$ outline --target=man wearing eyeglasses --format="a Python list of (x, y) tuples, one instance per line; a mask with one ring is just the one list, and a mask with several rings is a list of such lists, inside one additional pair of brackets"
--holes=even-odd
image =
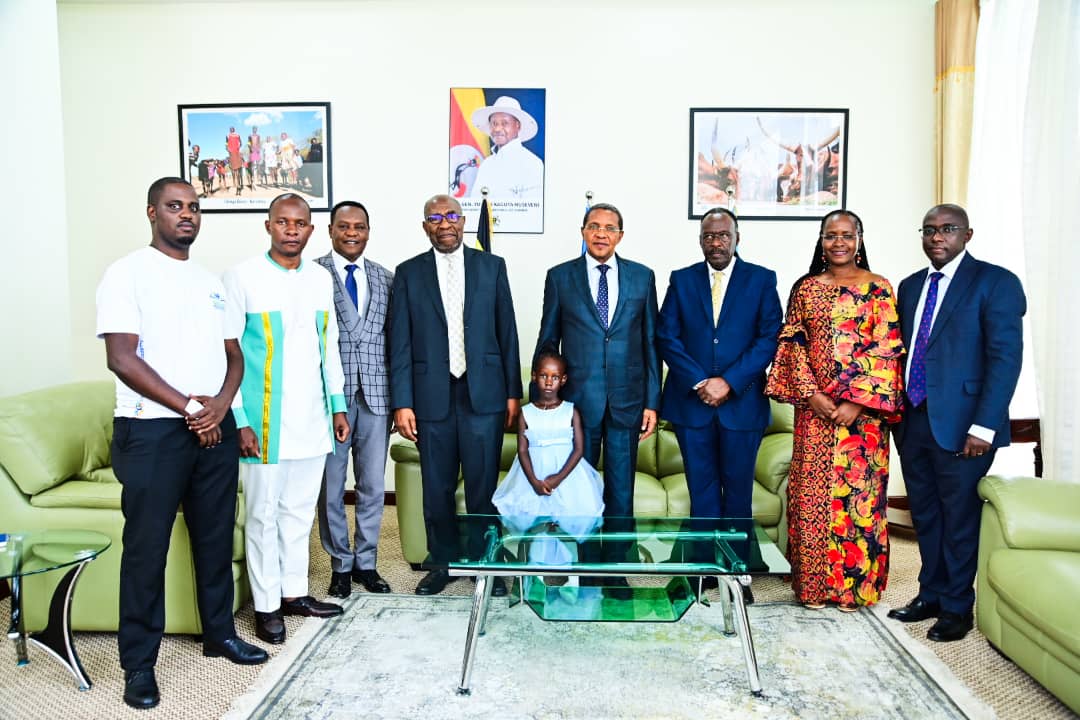
[(907, 606), (890, 611), (889, 616), (907, 623), (938, 617), (926, 637), (941, 642), (960, 640), (971, 630), (981, 504), (976, 491), (977, 482), (991, 468), (996, 448), (1010, 444), (1008, 408), (1022, 367), (1022, 318), (1027, 306), (1019, 278), (1004, 268), (973, 258), (965, 249), (973, 234), (965, 209), (953, 204), (937, 205), (926, 214), (919, 232), (931, 266), (908, 277), (899, 285), (898, 304), (903, 339), (908, 350), (905, 373), (906, 410), (896, 436), (922, 563), (919, 594)]
[[(595, 467), (603, 450), (605, 517), (632, 517), (637, 444), (654, 433), (660, 401), (660, 361), (655, 342), (658, 309), (654, 273), (650, 268), (616, 255), (615, 249), (623, 237), (623, 217), (615, 206), (599, 202), (586, 211), (581, 230), (587, 254), (551, 268), (547, 273), (541, 322), (536, 353), (548, 346), (559, 348), (567, 360), (568, 379), (562, 391), (562, 399), (572, 401), (582, 415), (585, 459)], [(631, 547), (606, 543), (604, 552), (608, 560), (626, 560)], [(609, 579), (608, 585), (626, 586), (626, 579)], [(616, 592), (625, 595), (621, 586)]]
[[(522, 393), (516, 320), (504, 261), (500, 257), (462, 246), (465, 218), (458, 202), (447, 195), (437, 195), (425, 202), (422, 226), (433, 248), (400, 264), (395, 271), (390, 312), (390, 392), (395, 424), (402, 436), (417, 443), (423, 482), (423, 501), (428, 549), (436, 566), (417, 585), (417, 595), (439, 594), (450, 580), (444, 563), (460, 556), (455, 497), (459, 468), (464, 479), (466, 507), (469, 514), (498, 514), (491, 501), (496, 487), (504, 431), (515, 427)], [(493, 595), (506, 595), (505, 584), (495, 578)], [(476, 549), (472, 544), (466, 551), (472, 556)]]

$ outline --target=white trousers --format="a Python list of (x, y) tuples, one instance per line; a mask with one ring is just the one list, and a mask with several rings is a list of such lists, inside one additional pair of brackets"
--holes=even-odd
[(246, 513), (245, 530), (245, 545), (248, 574), (256, 611), (267, 613), (277, 610), (283, 597), (296, 597), (308, 595), (309, 538), (313, 524), (315, 508), (321, 486), (325, 455), (298, 460), (282, 460), (275, 464), (241, 464)]

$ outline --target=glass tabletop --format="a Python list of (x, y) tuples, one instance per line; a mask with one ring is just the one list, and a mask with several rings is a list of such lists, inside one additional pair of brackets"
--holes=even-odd
[(37, 531), (10, 533), (0, 533), (0, 579), (25, 576), (76, 564), (96, 557), (110, 547), (111, 541), (108, 536), (98, 532), (86, 530), (42, 530)]
[(514, 575), (520, 573), (561, 571), (567, 574), (611, 574), (640, 576), (773, 575), (790, 573), (790, 565), (780, 550), (753, 519), (693, 518), (624, 518), (572, 517), (527, 519), (488, 515), (459, 515), (457, 547), (448, 552), (432, 552), (424, 563), (426, 567), (441, 567), (453, 570), (485, 570), (492, 574)]

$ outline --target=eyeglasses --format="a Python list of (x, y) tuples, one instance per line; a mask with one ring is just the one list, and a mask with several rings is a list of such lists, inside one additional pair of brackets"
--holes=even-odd
[(950, 224), (946, 224), (941, 226), (925, 225), (921, 227), (918, 231), (921, 236), (926, 239), (933, 238), (935, 234), (940, 232), (942, 236), (949, 237), (954, 236), (963, 230), (967, 229), (966, 227)]
[(719, 241), (724, 244), (730, 244), (734, 236), (732, 233), (726, 231), (722, 231), (717, 233), (701, 233), (701, 241), (708, 243)]
[(601, 226), (596, 223), (590, 223), (585, 226), (585, 231), (592, 233), (598, 232), (602, 229), (605, 233), (614, 234), (622, 232), (619, 228), (613, 225), (609, 225)]
[(856, 235), (848, 233), (836, 234), (838, 233), (831, 233), (822, 235), (822, 240), (829, 242), (834, 242), (838, 240), (842, 240), (846, 242), (854, 241), (857, 237)]
[(425, 221), (433, 225), (441, 224), (444, 219), (451, 223), (455, 223), (460, 220), (464, 219), (464, 215), (455, 212), (445, 213), (446, 214), (434, 213), (426, 216)]

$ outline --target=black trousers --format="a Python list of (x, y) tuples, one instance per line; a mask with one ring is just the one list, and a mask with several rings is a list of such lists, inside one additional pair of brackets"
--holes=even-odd
[(236, 426), (230, 413), (221, 424), (222, 442), (214, 448), (200, 449), (197, 436), (188, 429), (183, 419), (115, 419), (111, 462), (122, 487), (122, 509), (125, 520), (120, 578), (118, 643), (121, 666), (127, 671), (150, 669), (155, 665), (165, 622), (165, 566), (170, 537), (178, 508), (182, 506), (193, 553), (197, 597), (204, 639), (218, 642), (235, 636), (233, 613), (232, 541), (237, 498), (239, 448)]
[(467, 513), (498, 515), (491, 499), (497, 486), (505, 413), (476, 413), (472, 408), (468, 390), (469, 379), (467, 374), (458, 380), (451, 380), (450, 407), (447, 417), (438, 421), (418, 421), (418, 448), (422, 474), (424, 514), (429, 552), (436, 563), (443, 563), (459, 557), (462, 552), (473, 558), (479, 558), (482, 553), (482, 532), (468, 538), (465, 548), (461, 546), (456, 515), (455, 493), (460, 469), (464, 482)]
[(908, 410), (897, 438), (904, 479), (921, 557), (919, 600), (939, 602), (943, 610), (962, 615), (971, 614), (975, 599), (974, 582), (977, 570), (978, 547), (982, 502), (977, 493), (977, 483), (988, 471), (993, 462), (996, 449), (980, 457), (964, 458), (939, 446), (932, 435), (926, 403)]

